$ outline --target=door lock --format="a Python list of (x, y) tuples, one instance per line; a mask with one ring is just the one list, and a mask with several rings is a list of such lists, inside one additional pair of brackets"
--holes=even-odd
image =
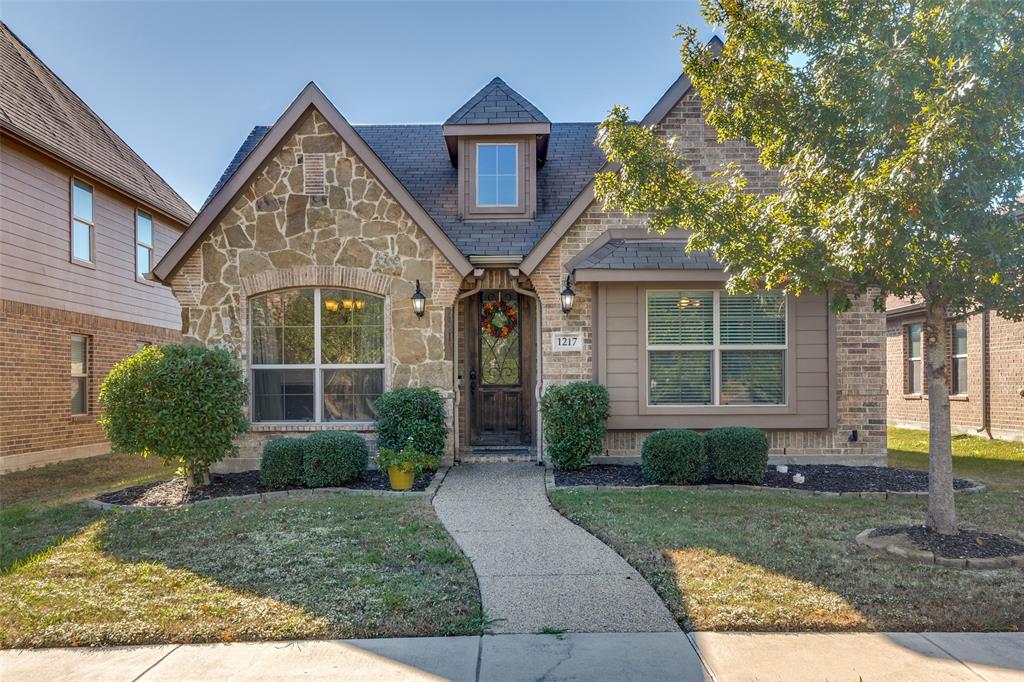
[(470, 371), (470, 391), (471, 393), (475, 392), (476, 386), (476, 370), (474, 369)]

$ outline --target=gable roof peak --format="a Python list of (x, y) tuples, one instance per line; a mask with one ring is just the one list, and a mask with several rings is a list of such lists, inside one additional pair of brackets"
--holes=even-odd
[(550, 123), (549, 119), (530, 102), (496, 75), (489, 83), (482, 88), (449, 117), (444, 125), (514, 124), (521, 123)]

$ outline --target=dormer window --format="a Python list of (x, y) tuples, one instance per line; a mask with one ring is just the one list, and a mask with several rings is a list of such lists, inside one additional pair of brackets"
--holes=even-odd
[(476, 206), (480, 208), (514, 208), (519, 205), (518, 178), (518, 143), (476, 143)]

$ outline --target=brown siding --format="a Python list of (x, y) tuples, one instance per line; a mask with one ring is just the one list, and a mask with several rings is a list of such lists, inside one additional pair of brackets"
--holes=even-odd
[[(4, 390), (0, 392), (0, 471), (106, 451), (105, 440), (96, 420), (98, 416), (97, 398), (101, 382), (114, 364), (126, 356), (134, 353), (138, 342), (160, 344), (176, 340), (180, 335), (174, 330), (3, 300), (0, 310), (0, 370), (2, 374)], [(88, 336), (88, 415), (71, 416), (70, 337), (73, 333)]]
[[(600, 287), (598, 316), (601, 321), (595, 344), (599, 350), (598, 381), (607, 386), (611, 400), (611, 417), (609, 425), (614, 428), (661, 428), (670, 426), (703, 428), (741, 423), (766, 428), (825, 428), (829, 426), (828, 316), (825, 297), (811, 296), (790, 299), (788, 362), (796, 365), (787, 374), (789, 398), (787, 407), (726, 407), (706, 408), (670, 410), (673, 414), (654, 414), (646, 408), (641, 378), (646, 361), (642, 344), (643, 305), (645, 285), (609, 284)], [(691, 285), (680, 283), (680, 287), (705, 288), (707, 283)]]
[[(135, 277), (135, 253), (134, 214), (139, 206), (93, 182), (95, 237), (95, 269), (70, 262), (70, 192), (71, 170), (5, 137), (0, 150), (0, 298), (147, 325), (176, 329), (180, 327), (179, 307), (168, 287), (137, 281)], [(154, 216), (154, 263), (170, 248), (180, 230), (159, 216)]]

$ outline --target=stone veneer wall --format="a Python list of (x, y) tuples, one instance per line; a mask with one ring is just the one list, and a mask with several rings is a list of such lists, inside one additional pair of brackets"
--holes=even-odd
[[(428, 386), (439, 390), (446, 399), (450, 421), (453, 395), (449, 311), (462, 279), (425, 234), (320, 114), (312, 111), (297, 126), (292, 134), (219, 220), (172, 279), (172, 289), (182, 307), (184, 340), (228, 349), (248, 368), (247, 302), (250, 296), (280, 288), (328, 286), (352, 288), (386, 297), (385, 387)], [(305, 424), (278, 426), (253, 424), (253, 432), (239, 439), (240, 455), (221, 464), (219, 470), (242, 470), (257, 467), (263, 443), (276, 435), (332, 429), (357, 431), (373, 446), (376, 438), (371, 424)], [(301, 155), (324, 154), (325, 188), (323, 194), (306, 194)], [(426, 314), (421, 319), (413, 313), (410, 298), (418, 278), (428, 299)]]
[[(873, 311), (866, 298), (836, 320), (836, 429), (769, 431), (772, 458), (779, 461), (820, 460), (883, 463), (886, 451), (885, 428), (885, 316)], [(619, 213), (606, 211), (596, 202), (587, 209), (530, 276), (541, 300), (543, 386), (580, 380), (594, 380), (593, 357), (593, 286), (587, 282), (575, 285), (576, 301), (569, 315), (561, 313), (559, 297), (566, 275), (564, 265), (607, 229), (643, 227), (642, 216), (627, 217)], [(743, 142), (718, 142), (716, 131), (704, 122), (695, 93), (686, 95), (655, 130), (660, 136), (673, 139), (690, 161), (696, 175), (707, 178), (725, 163), (739, 163), (752, 192), (768, 192), (777, 186), (776, 175), (758, 165), (756, 148)], [(609, 431), (604, 455), (613, 457), (637, 457), (648, 431)], [(553, 335), (579, 332), (583, 345), (581, 353), (555, 353), (550, 349)], [(847, 441), (852, 429), (859, 431), (857, 443)]]

